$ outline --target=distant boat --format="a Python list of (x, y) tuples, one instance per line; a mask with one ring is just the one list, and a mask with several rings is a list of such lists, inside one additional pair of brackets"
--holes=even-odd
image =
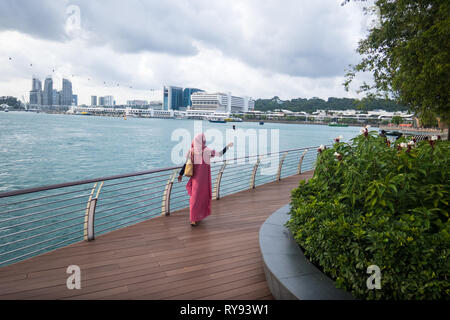
[(225, 119), (223, 118), (211, 118), (210, 117), (209, 122), (216, 123), (226, 123)]
[(328, 126), (335, 127), (348, 127), (348, 125), (347, 124), (343, 124), (335, 122), (332, 122), (328, 124)]
[(259, 122), (260, 125), (264, 125), (264, 122), (262, 121)]
[(92, 113), (86, 112), (82, 112), (79, 114), (84, 115), (92, 115)]
[(7, 109), (5, 109), (4, 112), (9, 112), (9, 110)]
[(225, 118), (224, 120), (227, 122), (241, 122), (244, 121), (240, 118)]

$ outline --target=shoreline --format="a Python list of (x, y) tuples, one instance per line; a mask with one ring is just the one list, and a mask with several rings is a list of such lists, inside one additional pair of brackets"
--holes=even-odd
[[(329, 122), (315, 122), (307, 121), (287, 120), (272, 120), (274, 119), (264, 120), (246, 119), (242, 121), (245, 122), (252, 122), (277, 123), (296, 124), (318, 125), (324, 125), (328, 126)], [(362, 123), (356, 124), (352, 123), (354, 124), (346, 124), (347, 126), (358, 127), (360, 127), (366, 125)], [(378, 127), (378, 125), (373, 125), (374, 127)]]
[[(277, 120), (269, 119), (265, 120), (249, 119), (243, 119), (243, 122), (233, 121), (226, 122), (228, 123), (258, 122), (271, 123), (294, 124), (319, 125), (324, 125), (328, 126), (329, 123), (325, 122), (298, 121), (296, 120)], [(124, 118), (123, 114), (108, 115), (104, 114), (91, 114), (87, 115), (67, 113), (66, 112), (48, 111), (40, 111), (40, 112), (20, 110), (12, 110), (9, 112), (16, 112), (37, 113), (54, 114), (58, 114), (72, 116), (82, 116), (86, 117), (90, 116), (101, 117)], [(201, 120), (199, 119), (187, 119), (183, 118), (161, 117), (147, 117), (141, 116), (127, 115), (128, 118), (158, 119), (188, 120)], [(356, 127), (360, 127), (366, 125), (362, 123), (357, 124), (346, 124), (347, 126)], [(373, 125), (373, 127), (378, 127), (378, 125)], [(209, 121), (203, 119), (200, 121)]]
[[(394, 131), (398, 131), (404, 133), (412, 132), (417, 133), (431, 134), (440, 135), (446, 135), (449, 129), (427, 128), (415, 128), (395, 126), (384, 125), (378, 124), (370, 124), (373, 128), (377, 128), (379, 130)], [(318, 125), (328, 126), (330, 122), (317, 122), (294, 120), (281, 120), (267, 119), (263, 120), (255, 119), (245, 119), (241, 122), (230, 121), (229, 123), (256, 122), (272, 123), (291, 124)], [(72, 116), (90, 116), (103, 117), (122, 118), (125, 116), (122, 114), (114, 114), (109, 115), (103, 114), (92, 114), (88, 115), (76, 114), (54, 111), (41, 111), (37, 113), (54, 114), (58, 114)], [(128, 118), (158, 119), (188, 120), (197, 120), (195, 119), (174, 118), (168, 117), (147, 117), (141, 116), (127, 115)], [(367, 125), (366, 123), (346, 123), (347, 127), (361, 127)], [(11, 110), (11, 112), (17, 112), (36, 113), (35, 111), (17, 110)], [(206, 119), (201, 121), (207, 121)]]

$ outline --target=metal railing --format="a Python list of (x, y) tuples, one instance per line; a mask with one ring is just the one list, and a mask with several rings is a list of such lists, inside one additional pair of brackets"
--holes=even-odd
[[(185, 189), (188, 179), (184, 177), (181, 183), (176, 182), (180, 166), (86, 180), (0, 193), (0, 266), (11, 264), (73, 243), (85, 240), (89, 241), (94, 240), (96, 236), (161, 215), (166, 216), (172, 212), (189, 207), (189, 197)], [(313, 169), (317, 155), (317, 147), (307, 147), (266, 154), (230, 159), (225, 157), (211, 163), (212, 199), (219, 199), (224, 196), (252, 188), (293, 175)]]

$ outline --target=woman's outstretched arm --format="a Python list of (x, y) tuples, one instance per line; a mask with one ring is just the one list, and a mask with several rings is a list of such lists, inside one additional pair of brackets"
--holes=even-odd
[(217, 157), (218, 155), (219, 157), (223, 155), (229, 148), (233, 146), (233, 142), (228, 143), (230, 144), (226, 144), (228, 145), (224, 147), (224, 149), (217, 153)]

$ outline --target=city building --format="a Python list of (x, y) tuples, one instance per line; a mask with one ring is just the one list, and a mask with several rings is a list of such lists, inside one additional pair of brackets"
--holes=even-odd
[(91, 106), (97, 106), (97, 96), (91, 96)]
[(192, 106), (191, 95), (196, 92), (201, 92), (205, 91), (200, 89), (194, 88), (185, 88), (183, 91), (183, 107), (186, 109)]
[(156, 110), (163, 110), (163, 105), (162, 101), (149, 101), (149, 108)]
[(54, 89), (52, 91), (52, 105), (61, 105), (61, 91), (56, 91), (58, 90)]
[(59, 90), (53, 88), (53, 80), (51, 76), (47, 76), (45, 79), (43, 91), (42, 88), (42, 82), (36, 76), (32, 76), (32, 89), (30, 92), (30, 105), (37, 106), (71, 106), (73, 103), (78, 104), (78, 99), (77, 95), (74, 95), (72, 91), (72, 84), (69, 80), (65, 79), (62, 80), (62, 91), (57, 91)]
[(53, 104), (53, 81), (51, 76), (47, 76), (44, 83), (44, 88), (43, 95), (42, 104), (46, 106), (52, 106)]
[(78, 104), (78, 95), (74, 94), (73, 96), (72, 94), (72, 105), (77, 106)]
[(32, 79), (32, 89), (30, 92), (30, 98), (29, 96), (30, 105), (41, 105), (42, 103), (42, 84), (40, 80), (38, 78), (34, 77)]
[(41, 91), (42, 89), (42, 83), (37, 77), (33, 77), (32, 80), (32, 91)]
[(254, 110), (254, 100), (249, 97), (240, 97), (231, 95), (231, 93), (220, 93), (194, 92), (191, 96), (192, 105), (190, 109), (193, 110), (206, 111), (210, 111), (224, 113), (242, 113)]
[(113, 96), (109, 95), (108, 96), (100, 97), (99, 96), (98, 105), (101, 106), (113, 106), (115, 105), (115, 101)]
[(166, 110), (178, 110), (183, 107), (183, 90), (181, 87), (169, 86), (164, 86), (163, 91), (163, 109)]
[(60, 105), (68, 106), (72, 105), (73, 97), (72, 87), (72, 83), (68, 80), (67, 79), (63, 79), (62, 82), (62, 90), (60, 93)]

